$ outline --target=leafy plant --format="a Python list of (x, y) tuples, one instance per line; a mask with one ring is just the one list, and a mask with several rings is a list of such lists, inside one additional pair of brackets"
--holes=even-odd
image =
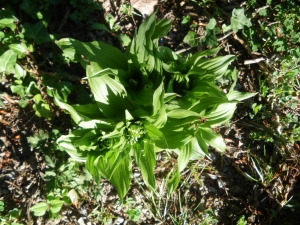
[(63, 205), (66, 204), (70, 205), (72, 203), (71, 199), (67, 196), (67, 192), (66, 190), (62, 190), (62, 192), (58, 194), (53, 193), (49, 193), (47, 196), (47, 201), (38, 203), (31, 207), (30, 210), (31, 211), (33, 212), (35, 216), (42, 216), (48, 211), (51, 219), (60, 217), (59, 216), (59, 213)]
[(250, 93), (241, 93), (234, 90), (236, 79), (235, 71), (232, 75), (235, 81), (228, 94), (224, 94), (214, 83), (216, 79), (220, 78), (226, 71), (229, 64), (236, 58), (232, 55), (212, 58), (205, 58), (218, 52), (219, 48), (201, 52), (185, 59), (177, 55), (166, 47), (158, 46), (158, 39), (166, 34), (170, 28), (171, 22), (164, 19), (156, 22), (154, 13), (144, 21), (127, 49), (126, 54), (121, 53), (118, 49), (100, 42), (83, 43), (69, 38), (59, 40), (57, 44), (72, 61), (80, 62), (86, 70), (88, 82), (95, 99), (94, 103), (83, 105), (70, 105), (64, 102), (54, 89), (55, 103), (70, 113), (78, 128), (67, 135), (61, 136), (57, 142), (64, 149), (75, 159), (84, 163), (98, 184), (101, 176), (108, 180), (117, 188), (119, 197), (123, 198), (129, 189), (131, 176), (132, 156), (140, 169), (145, 183), (151, 190), (155, 190), (155, 179), (153, 170), (155, 165), (155, 152), (165, 150), (173, 151), (178, 154), (178, 165), (170, 184), (170, 189), (174, 190), (178, 184), (180, 172), (184, 170), (189, 161), (203, 158), (208, 152), (208, 144), (220, 151), (225, 151), (225, 144), (222, 138), (213, 131), (211, 127), (224, 123), (231, 118), (239, 101), (254, 95)]
[(97, 1), (91, 0), (71, 0), (70, 3), (73, 6), (74, 10), (71, 14), (70, 17), (76, 24), (85, 20), (90, 21), (92, 12), (96, 11), (97, 10), (102, 10), (102, 3)]
[(98, 23), (94, 23), (92, 24), (92, 28), (100, 30), (103, 30), (109, 33), (114, 36), (118, 36), (117, 37), (121, 43), (125, 46), (128, 46), (131, 40), (130, 39), (128, 35), (124, 34), (117, 34), (118, 29), (119, 31), (120, 26), (117, 24), (115, 24), (115, 18), (110, 14), (106, 14), (105, 19), (106, 21), (109, 26), (109, 28), (108, 28), (103, 24)]
[[(226, 33), (230, 31), (232, 31), (236, 33), (240, 30), (244, 29), (246, 27), (251, 27), (252, 25), (250, 19), (245, 16), (244, 8), (240, 8), (242, 9), (233, 9), (232, 14), (230, 21), (230, 25), (223, 24), (221, 30), (217, 23), (216, 19), (212, 18), (211, 18), (206, 26), (205, 34), (200, 40), (202, 45), (206, 45), (210, 47), (214, 47), (218, 45), (217, 35), (221, 33), (221, 32)], [(197, 34), (193, 31), (189, 31), (187, 35), (185, 37), (183, 41), (183, 42), (188, 44), (193, 47), (197, 46)]]
[(246, 219), (245, 221), (245, 216), (242, 216), (242, 218), (241, 216), (237, 222), (237, 225), (246, 225), (247, 223)]
[(0, 225), (23, 225), (21, 224), (16, 222), (20, 216), (20, 210), (15, 208), (11, 210), (8, 211), (8, 214), (3, 216), (2, 214), (5, 210), (5, 205), (3, 201), (0, 201)]

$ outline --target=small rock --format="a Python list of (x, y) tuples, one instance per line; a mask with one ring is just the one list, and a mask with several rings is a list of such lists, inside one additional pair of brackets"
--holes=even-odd
[(209, 192), (213, 192), (214, 193), (218, 191), (213, 187), (209, 186), (208, 188)]
[(85, 225), (84, 218), (82, 217), (78, 219), (78, 224), (81, 225)]
[(215, 161), (217, 158), (213, 152), (210, 152), (209, 154), (209, 158), (210, 157), (212, 161)]
[(113, 224), (116, 225), (122, 224), (124, 222), (124, 218), (120, 217), (117, 217)]

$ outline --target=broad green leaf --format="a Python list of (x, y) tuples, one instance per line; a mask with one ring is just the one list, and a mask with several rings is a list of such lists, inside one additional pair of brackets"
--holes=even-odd
[(208, 25), (207, 23), (206, 29), (210, 29), (211, 30), (215, 28), (213, 27), (215, 27), (217, 23), (215, 19), (213, 17), (211, 20), (210, 18)]
[(208, 126), (213, 126), (220, 125), (224, 123), (230, 119), (233, 115), (234, 112), (236, 108), (236, 102), (229, 102), (231, 103), (226, 103), (218, 105), (216, 108), (209, 112), (204, 114), (202, 117), (206, 119), (205, 125)]
[(202, 136), (198, 136), (203, 134), (199, 133), (201, 132), (197, 132), (195, 135), (195, 137), (191, 140), (192, 146), (192, 151), (191, 155), (190, 160), (198, 160), (204, 158), (205, 155), (208, 155), (208, 149), (207, 145), (203, 139)]
[(205, 32), (205, 36), (200, 39), (200, 40), (202, 44), (202, 45), (206, 45), (212, 47), (214, 47), (218, 45), (218, 41), (216, 35), (217, 34), (219, 33), (219, 29), (215, 28), (216, 30), (217, 31), (213, 30), (206, 30)]
[(0, 212), (3, 212), (5, 208), (4, 206), (4, 202), (2, 201), (0, 201)]
[(15, 73), (14, 77), (19, 80), (24, 79), (26, 76), (26, 70), (23, 69), (20, 65), (16, 63), (15, 66)]
[(220, 77), (225, 73), (227, 69), (229, 64), (237, 57), (233, 55), (227, 55), (225, 56), (218, 56), (211, 59), (202, 59), (198, 60), (196, 64), (193, 67), (188, 73), (189, 74), (197, 74), (201, 75), (201, 78), (205, 78), (205, 76), (212, 77), (216, 79)]
[(204, 80), (198, 79), (200, 80), (195, 80), (194, 83), (193, 87), (190, 91), (186, 91), (187, 93), (187, 94), (184, 98), (190, 97), (193, 98), (200, 99), (204, 96), (213, 96), (222, 98), (226, 99), (226, 95), (221, 90), (218, 86), (210, 82), (208, 82)]
[(24, 58), (27, 51), (27, 47), (26, 44), (22, 43), (18, 44), (11, 44), (10, 43), (9, 48), (18, 54), (18, 58)]
[(54, 90), (53, 92), (54, 98), (54, 102), (61, 108), (68, 111), (70, 114), (74, 122), (77, 124), (81, 121), (82, 121), (82, 118), (72, 106), (68, 104), (61, 101), (60, 100), (60, 96), (58, 94), (57, 90)]
[(56, 93), (61, 97), (62, 101), (67, 102), (68, 96), (71, 92), (72, 88), (72, 83), (70, 82), (65, 81), (61, 81), (59, 82), (54, 86), (56, 90), (58, 90), (60, 91)]
[(92, 62), (96, 62), (99, 66), (99, 67), (103, 69), (107, 68), (116, 69), (121, 69), (127, 72), (127, 60), (125, 55), (121, 51), (114, 47), (110, 45), (100, 42), (95, 41), (93, 42), (84, 43), (74, 39), (69, 38), (65, 38), (55, 42), (63, 51), (65, 55), (69, 58), (74, 61), (81, 61), (83, 56), (85, 60)]
[(114, 26), (115, 20), (114, 16), (110, 15), (112, 14), (107, 13), (105, 16), (105, 19), (109, 25), (110, 29), (112, 30)]
[(155, 39), (160, 38), (166, 35), (170, 30), (172, 23), (172, 21), (171, 20), (163, 19), (161, 20), (160, 20), (155, 24), (155, 28), (154, 32), (152, 36), (152, 39)]
[(222, 98), (213, 96), (211, 97), (206, 96), (203, 98), (199, 98), (200, 100), (196, 102), (188, 109), (198, 113), (199, 113), (199, 115), (203, 116), (203, 114), (207, 115), (207, 116), (221, 104), (231, 103), (233, 103), (225, 98)]
[(13, 12), (6, 9), (1, 9), (0, 12), (0, 30), (4, 28), (8, 27), (13, 31), (15, 30), (16, 26), (16, 24), (14, 23), (18, 21), (16, 17), (15, 17)]
[(16, 208), (13, 209), (9, 211), (9, 215), (13, 218), (16, 219), (20, 217), (20, 210)]
[(38, 5), (34, 1), (30, 0), (23, 0), (22, 4), (20, 4), (20, 8), (24, 10), (27, 13), (34, 19), (43, 19), (43, 16), (40, 10)]
[(51, 41), (50, 36), (47, 31), (46, 27), (41, 20), (38, 23), (34, 24), (25, 23), (23, 24), (24, 36), (28, 38), (32, 39), (38, 44), (40, 44)]
[(169, 118), (165, 126), (159, 130), (163, 133), (165, 139), (157, 141), (156, 144), (159, 148), (164, 148), (175, 149), (188, 143), (193, 138), (194, 134), (194, 127), (193, 123), (197, 120), (199, 120), (192, 117), (190, 117), (186, 119), (175, 119)]
[(230, 92), (226, 95), (229, 100), (233, 100), (240, 101), (250, 98), (258, 94), (256, 93), (241, 92), (237, 91), (232, 91)]
[(146, 19), (141, 25), (139, 28), (138, 32), (133, 39), (131, 43), (128, 47), (127, 55), (130, 59), (132, 62), (131, 66), (133, 71), (139, 71), (141, 67), (141, 65), (144, 65), (149, 72), (152, 72), (154, 68), (155, 64), (155, 59), (153, 53), (153, 49), (154, 45), (151, 38), (154, 32), (155, 26), (155, 13), (154, 13)]
[(179, 173), (183, 171), (186, 167), (191, 157), (192, 151), (192, 143), (191, 141), (185, 145), (180, 147), (180, 152), (177, 161), (178, 165), (178, 169)]
[(14, 93), (15, 93), (19, 95), (19, 96), (23, 98), (24, 96), (25, 98), (25, 87), (22, 85), (11, 85), (10, 88), (13, 94)]
[(172, 178), (168, 181), (167, 186), (167, 194), (168, 198), (169, 198), (171, 194), (177, 187), (179, 183), (180, 179), (180, 174), (178, 170), (174, 171), (176, 172), (173, 172)]
[(201, 132), (202, 137), (205, 142), (219, 151), (224, 152), (226, 148), (226, 145), (223, 139), (220, 135), (218, 135), (209, 128), (205, 127), (199, 127), (198, 132)]
[(61, 209), (63, 204), (64, 204), (64, 201), (57, 199), (53, 199), (55, 200), (52, 200), (48, 203), (50, 203), (50, 209), (51, 213), (55, 214), (59, 212), (60, 212)]
[(41, 95), (39, 94), (38, 94), (34, 96), (33, 99), (35, 103), (33, 106), (34, 111), (35, 109), (35, 114), (39, 117), (43, 117), (47, 119), (51, 119), (51, 117), (50, 106), (43, 100)]
[(197, 38), (196, 40), (197, 34), (193, 31), (189, 31), (185, 37), (184, 36), (183, 42), (191, 46), (192, 47), (193, 47), (197, 46), (198, 42), (197, 44)]
[(173, 110), (169, 112), (167, 113), (169, 114), (167, 114), (169, 118), (180, 119), (186, 118), (188, 117), (192, 117), (199, 118), (199, 114), (195, 112), (189, 110), (181, 109), (177, 109)]
[(175, 62), (179, 64), (183, 63), (184, 61), (184, 59), (182, 58), (170, 49), (164, 46), (159, 46), (158, 49), (159, 57), (164, 63)]
[(94, 164), (95, 159), (99, 156), (99, 153), (94, 151), (90, 151), (87, 156), (87, 157), (85, 165), (88, 170), (92, 175), (97, 184), (100, 184), (100, 176), (97, 168)]
[(76, 206), (78, 205), (79, 197), (79, 196), (76, 190), (75, 189), (71, 189), (67, 194), (67, 198), (68, 196), (71, 201), (71, 205), (72, 203), (75, 207)]
[(163, 134), (156, 126), (148, 124), (145, 124), (144, 126), (147, 131), (147, 135), (149, 136), (151, 140), (162, 140), (164, 139), (164, 135)]
[(221, 48), (214, 48), (200, 52), (197, 53), (190, 57), (187, 61), (187, 68), (191, 68), (192, 66), (196, 65), (198, 61), (202, 58), (206, 56), (211, 56), (217, 54)]
[(33, 95), (40, 93), (39, 87), (38, 86), (35, 81), (31, 81), (28, 85), (25, 91), (26, 94), (30, 96)]
[(123, 46), (128, 46), (130, 44), (131, 40), (129, 36), (125, 34), (121, 34), (117, 36), (118, 40), (122, 43)]
[(152, 102), (153, 108), (152, 115), (156, 115), (162, 107), (164, 103), (164, 92), (163, 83), (160, 84), (160, 85), (155, 91), (153, 95), (153, 104)]
[(89, 103), (91, 104), (76, 105), (72, 105), (72, 107), (75, 111), (80, 117), (88, 122), (88, 120), (95, 119), (103, 118), (105, 117), (101, 112), (98, 107), (97, 103)]
[(133, 111), (134, 107), (133, 106), (127, 97), (126, 91), (123, 85), (110, 77), (110, 76), (106, 75), (100, 76), (95, 76), (96, 73), (92, 70), (92, 67), (88, 66), (87, 71), (87, 75), (89, 82), (90, 87), (100, 110), (106, 117), (111, 118), (115, 118), (120, 119), (124, 118), (125, 114), (125, 110), (128, 110), (129, 112)]
[(98, 149), (98, 143), (97, 145), (99, 134), (97, 134), (95, 130), (87, 130), (87, 131), (83, 136), (79, 138), (74, 142), (74, 146), (79, 148), (80, 150), (85, 151), (95, 150)]
[(231, 26), (232, 30), (236, 33), (239, 30), (244, 28), (244, 26), (250, 27), (252, 25), (250, 20), (245, 16), (244, 12), (244, 8), (240, 8), (242, 9), (233, 9), (232, 13), (231, 22)]
[(143, 141), (145, 142), (137, 143), (138, 144), (132, 146), (133, 154), (136, 162), (138, 166), (141, 171), (143, 179), (145, 183), (150, 189), (155, 190), (156, 183), (155, 180), (154, 172), (154, 168), (156, 161), (156, 157), (153, 143), (149, 143), (148, 141)]
[(14, 67), (16, 63), (17, 57), (17, 53), (11, 50), (7, 50), (7, 51), (3, 53), (0, 57), (0, 73), (6, 72), (4, 73), (8, 75), (15, 72), (15, 68)]
[(128, 191), (130, 185), (131, 169), (131, 159), (128, 150), (124, 150), (121, 152), (109, 151), (102, 153), (101, 151), (101, 155), (97, 157), (97, 158), (94, 163), (96, 165), (99, 172), (104, 178), (108, 180), (116, 187), (118, 192), (118, 195), (122, 200)]
[(64, 135), (60, 136), (57, 140), (57, 144), (59, 145), (61, 149), (65, 150), (71, 157), (77, 161), (84, 162), (86, 161), (87, 154), (88, 153), (84, 151), (80, 151), (79, 149), (74, 146), (74, 142), (79, 138), (83, 136), (87, 131), (85, 130), (74, 130), (73, 132), (68, 135)]
[(28, 105), (31, 100), (32, 99), (30, 99), (26, 96), (24, 96), (19, 100), (18, 105), (23, 108), (24, 108)]
[(34, 215), (37, 216), (43, 216), (46, 212), (48, 208), (48, 204), (45, 202), (40, 202), (42, 203), (38, 203), (31, 207), (30, 210), (31, 211), (33, 211)]
[(152, 120), (152, 123), (155, 127), (160, 128), (164, 127), (166, 123), (168, 118), (167, 116), (166, 107), (163, 105), (160, 109), (156, 115), (150, 117), (150, 120)]
[(110, 33), (110, 30), (103, 24), (97, 23), (93, 23), (91, 27), (94, 29), (103, 30), (104, 30)]

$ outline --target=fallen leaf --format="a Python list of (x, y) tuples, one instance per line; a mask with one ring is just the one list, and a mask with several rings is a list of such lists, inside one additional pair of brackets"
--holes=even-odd
[(158, 2), (158, 0), (130, 0), (130, 2), (133, 7), (134, 8), (140, 12), (144, 18), (150, 15), (154, 11), (154, 7)]

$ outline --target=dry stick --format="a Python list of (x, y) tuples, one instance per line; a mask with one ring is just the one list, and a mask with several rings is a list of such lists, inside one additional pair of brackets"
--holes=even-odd
[[(235, 34), (234, 36), (235, 40), (236, 40), (241, 44), (242, 44), (247, 51), (248, 54), (254, 59), (256, 59), (254, 55), (253, 55), (251, 50), (247, 44), (248, 43), (246, 43)], [(257, 63), (259, 67), (266, 76), (267, 74), (267, 78), (269, 78), (270, 77), (272, 73), (268, 68), (266, 64), (267, 63), (261, 62), (257, 62)], [(269, 81), (268, 82), (269, 84)]]
[(66, 13), (61, 23), (59, 28), (58, 28), (57, 32), (59, 32), (66, 23), (68, 19), (70, 12), (70, 11), (71, 10), (69, 6), (66, 11)]

